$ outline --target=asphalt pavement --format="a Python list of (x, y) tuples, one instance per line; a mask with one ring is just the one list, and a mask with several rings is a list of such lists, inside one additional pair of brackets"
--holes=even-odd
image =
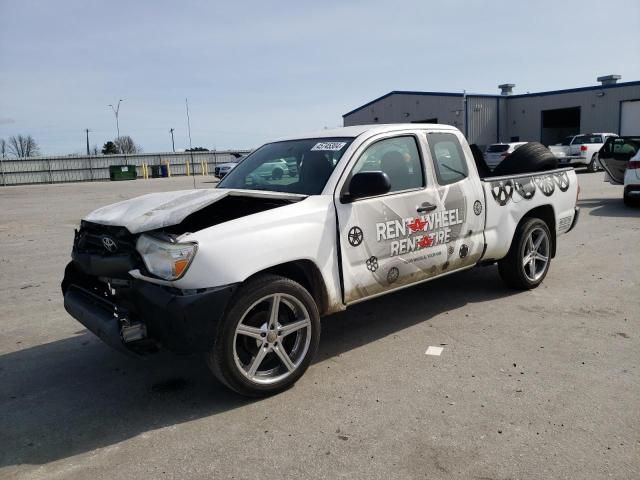
[[(0, 470), (1, 479), (189, 479), (193, 478), (430, 479), (559, 479), (640, 478), (640, 210), (623, 206), (621, 189), (602, 182), (603, 174), (580, 174), (582, 216), (575, 230), (559, 239), (557, 255), (542, 286), (530, 292), (516, 292), (504, 288), (495, 266), (473, 269), (367, 302), (323, 320), (320, 354), (295, 388), (269, 399), (249, 400), (232, 393), (212, 378), (201, 357), (178, 357), (165, 353), (141, 360), (110, 350), (65, 312), (59, 286), (79, 219), (94, 208), (144, 193), (190, 188), (192, 179), (184, 178), (0, 188)], [(429, 345), (443, 348), (440, 356), (424, 355)], [(212, 186), (209, 178), (197, 178), (200, 189)]]

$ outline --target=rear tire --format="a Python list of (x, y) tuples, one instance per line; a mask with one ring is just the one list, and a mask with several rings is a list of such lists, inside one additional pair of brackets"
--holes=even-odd
[(498, 262), (500, 276), (508, 287), (520, 290), (526, 290), (536, 288), (545, 278), (549, 268), (551, 259), (552, 239), (550, 231), (546, 223), (538, 218), (528, 218), (517, 227), (511, 247), (506, 257)]
[(531, 142), (522, 145), (500, 162), (492, 172), (492, 176), (512, 175), (516, 174), (550, 170), (557, 168), (558, 164), (557, 158), (548, 148), (541, 144), (536, 142)]
[(590, 173), (595, 173), (599, 171), (600, 169), (598, 158), (598, 154), (597, 153), (592, 156), (591, 162), (588, 164), (587, 169)]
[(215, 376), (228, 387), (243, 396), (260, 397), (276, 394), (289, 388), (304, 374), (317, 350), (320, 336), (320, 322), (318, 309), (313, 298), (305, 288), (291, 279), (274, 275), (260, 275), (241, 286), (232, 299), (231, 307), (218, 327), (212, 350), (207, 356), (208, 364)]

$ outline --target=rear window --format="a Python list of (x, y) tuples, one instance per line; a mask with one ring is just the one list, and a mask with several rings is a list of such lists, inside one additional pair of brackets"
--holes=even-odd
[(576, 137), (576, 142), (575, 140), (574, 144), (592, 144), (603, 143), (604, 141), (603, 137), (600, 135), (581, 135), (583, 136)]
[(435, 168), (436, 176), (440, 185), (448, 185), (465, 179), (468, 175), (468, 171), (465, 157), (460, 144), (456, 136), (449, 133), (431, 132), (427, 134), (427, 139)]
[(505, 152), (509, 149), (509, 145), (507, 144), (492, 144), (494, 145), (490, 145), (487, 149), (487, 153), (500, 153)]

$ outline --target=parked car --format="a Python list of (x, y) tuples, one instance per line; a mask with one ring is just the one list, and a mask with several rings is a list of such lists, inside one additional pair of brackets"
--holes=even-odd
[(286, 176), (289, 176), (289, 166), (286, 160), (280, 158), (271, 160), (260, 165), (260, 167), (253, 171), (251, 175), (256, 175), (260, 177), (268, 179), (279, 180)]
[(493, 144), (488, 146), (485, 152), (485, 161), (488, 167), (492, 169), (496, 167), (500, 162), (519, 147), (527, 143), (528, 142), (512, 142), (510, 143), (499, 143)]
[(600, 151), (599, 156), (602, 165), (606, 172), (605, 181), (613, 184), (624, 185), (623, 198), (625, 204), (630, 205), (637, 205), (640, 201), (640, 137), (628, 136), (621, 137), (609, 138)]
[[(501, 175), (481, 179), (463, 134), (452, 126), (431, 124), (400, 124), (346, 127), (299, 138), (290, 138), (263, 145), (239, 164), (213, 189), (153, 193), (100, 208), (85, 217), (75, 235), (71, 259), (62, 282), (65, 310), (106, 343), (123, 352), (148, 353), (162, 347), (178, 353), (204, 353), (215, 376), (232, 389), (244, 395), (261, 396), (277, 393), (293, 385), (309, 366), (320, 342), (320, 316), (341, 311), (357, 303), (471, 267), (497, 263), (500, 276), (509, 287), (528, 290), (540, 286), (556, 253), (557, 237), (570, 231), (578, 220), (576, 173), (570, 168), (547, 170), (549, 152), (539, 143), (521, 147), (517, 153), (531, 152), (532, 159), (504, 160)], [(259, 172), (267, 171), (293, 152), (301, 160), (297, 177), (285, 179), (263, 178)], [(380, 159), (374, 170), (368, 170), (371, 158)], [(535, 169), (537, 155), (541, 166)]]
[(239, 162), (243, 160), (246, 156), (246, 155), (234, 159), (230, 161), (225, 163), (217, 164), (214, 169), (214, 176), (220, 179), (224, 178), (225, 175), (229, 173), (232, 169), (236, 167)]
[(550, 151), (558, 158), (559, 165), (586, 166), (588, 171), (595, 172), (602, 168), (598, 159), (598, 153), (606, 141), (610, 137), (617, 137), (616, 133), (590, 133), (588, 134), (582, 134), (566, 137), (562, 143), (549, 146)]

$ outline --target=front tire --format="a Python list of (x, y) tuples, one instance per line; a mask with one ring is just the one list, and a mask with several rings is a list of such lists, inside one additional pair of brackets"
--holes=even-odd
[(261, 275), (243, 285), (234, 296), (232, 306), (217, 329), (214, 346), (207, 358), (210, 368), (219, 380), (237, 393), (247, 396), (258, 397), (276, 394), (292, 386), (305, 372), (317, 350), (320, 336), (320, 321), (317, 305), (307, 290), (295, 281), (277, 275)]
[(551, 258), (552, 239), (550, 231), (546, 223), (538, 218), (530, 218), (521, 223), (517, 229), (510, 249), (506, 257), (498, 262), (499, 273), (506, 285), (513, 289), (526, 290), (536, 288), (544, 279), (549, 269)]
[(283, 177), (284, 172), (282, 168), (278, 167), (275, 167), (272, 172), (272, 179), (277, 180), (281, 180)]
[(592, 156), (591, 162), (588, 164), (587, 169), (590, 173), (594, 173), (599, 171), (600, 169), (598, 158), (598, 154), (597, 153)]

